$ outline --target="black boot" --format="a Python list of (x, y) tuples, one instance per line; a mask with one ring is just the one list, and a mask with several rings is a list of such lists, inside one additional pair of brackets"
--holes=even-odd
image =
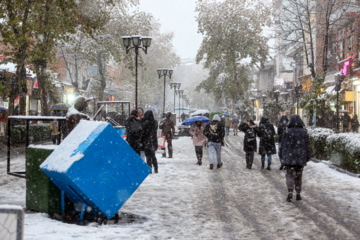
[(279, 170), (283, 170), (284, 166), (282, 163), (279, 169)]
[(289, 192), (286, 200), (287, 202), (291, 202), (292, 200), (292, 192)]
[(269, 170), (271, 170), (270, 166), (272, 165), (270, 164), (269, 163), (266, 169)]
[(264, 163), (262, 163), (261, 168), (262, 169), (264, 169)]
[(297, 193), (296, 195), (296, 199), (297, 201), (302, 200), (300, 193)]
[(202, 158), (200, 157), (198, 161), (200, 166), (201, 164), (202, 166)]

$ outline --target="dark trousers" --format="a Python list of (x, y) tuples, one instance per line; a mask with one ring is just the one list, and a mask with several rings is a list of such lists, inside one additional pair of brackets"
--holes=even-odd
[[(167, 141), (168, 149), (169, 158), (172, 158), (173, 153), (172, 142), (172, 138), (167, 136), (166, 135), (166, 139), (165, 140)], [(163, 152), (163, 157), (166, 157), (166, 149), (164, 153)]]
[(155, 155), (155, 151), (149, 150), (150, 149), (145, 149), (145, 153), (147, 164), (152, 168), (153, 165), (154, 167), (155, 172), (159, 171), (158, 170), (158, 166), (157, 159)]
[(200, 161), (202, 160), (203, 152), (203, 146), (195, 146), (195, 152), (198, 160)]
[(55, 144), (59, 145), (60, 143), (60, 136), (58, 135), (52, 135), (51, 137), (53, 144)]
[(254, 156), (254, 152), (252, 149), (251, 151), (247, 151), (246, 154), (246, 163), (247, 167), (251, 167), (253, 163)]
[(303, 167), (296, 167), (286, 166), (286, 181), (287, 187), (289, 192), (293, 192), (295, 186), (295, 192), (299, 193), (301, 192), (302, 180)]

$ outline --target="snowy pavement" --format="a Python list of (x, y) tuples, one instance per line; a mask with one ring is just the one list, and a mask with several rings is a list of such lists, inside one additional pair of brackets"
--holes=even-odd
[[(246, 169), (244, 155), (242, 148), (242, 136), (226, 136), (228, 147), (224, 147), (222, 153), (224, 165), (221, 169), (210, 170), (208, 163), (208, 148), (204, 149), (204, 158), (202, 166), (195, 165), (196, 161), (194, 148), (190, 137), (181, 137), (173, 141), (174, 159), (162, 158), (158, 153), (159, 173), (149, 175), (138, 189), (119, 211), (145, 218), (143, 222), (127, 224), (122, 223), (103, 225), (93, 223), (86, 226), (67, 224), (48, 218), (46, 214), (30, 212), (25, 213), (25, 229), (24, 240), (41, 240), (84, 239), (88, 240), (109, 239), (360, 239), (360, 179), (349, 176), (330, 168), (327, 164), (310, 162), (304, 171), (302, 201), (286, 202), (285, 171), (278, 170), (279, 164), (277, 156), (273, 155), (272, 171), (261, 170), (259, 154), (255, 154), (253, 169)], [(0, 156), (0, 204), (13, 204), (25, 207), (25, 179), (14, 177), (6, 174), (6, 156)], [(17, 171), (24, 170), (24, 155), (20, 155), (12, 160)]]

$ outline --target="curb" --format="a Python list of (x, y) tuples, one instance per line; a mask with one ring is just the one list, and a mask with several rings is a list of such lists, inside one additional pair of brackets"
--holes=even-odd
[(360, 178), (360, 174), (353, 173), (344, 169), (341, 168), (334, 165), (328, 161), (321, 160), (313, 158), (311, 158), (311, 162), (312, 161), (316, 163), (320, 163), (321, 162), (328, 165), (329, 167), (338, 171), (342, 173), (344, 173), (348, 175), (356, 178)]

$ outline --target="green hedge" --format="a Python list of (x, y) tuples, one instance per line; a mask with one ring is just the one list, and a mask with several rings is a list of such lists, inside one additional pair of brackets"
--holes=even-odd
[[(43, 140), (47, 140), (51, 139), (51, 135), (50, 124), (48, 123), (41, 123), (36, 124), (30, 124), (29, 127), (29, 140), (32, 142), (37, 142)], [(16, 143), (25, 143), (26, 137), (26, 125), (17, 125), (10, 129), (11, 133), (11, 142)]]
[(318, 159), (329, 160), (330, 149), (329, 148), (326, 141), (328, 137), (334, 134), (334, 131), (330, 129), (324, 128), (310, 128), (306, 129), (308, 130), (313, 157), (317, 158)]
[(330, 161), (339, 166), (345, 169), (356, 173), (360, 173), (360, 134), (354, 133), (341, 133), (339, 134), (335, 134), (328, 137), (326, 141), (329, 149), (330, 157)]

